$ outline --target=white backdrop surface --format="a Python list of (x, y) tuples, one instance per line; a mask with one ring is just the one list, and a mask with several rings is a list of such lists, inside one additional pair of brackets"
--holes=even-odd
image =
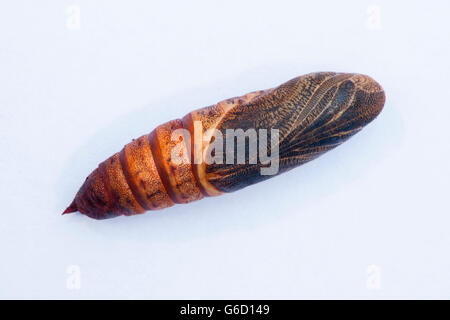
[[(112, 1), (34, 1), (14, 0), (0, 3), (0, 298), (168, 298), (251, 298), (450, 298), (449, 125), (450, 42), (449, 1)], [(384, 87), (387, 99), (382, 114), (354, 138), (318, 159), (288, 173), (232, 194), (133, 217), (96, 221), (79, 214), (60, 216), (88, 174), (101, 162), (132, 139), (151, 131), (156, 125), (181, 116), (194, 109), (255, 90), (273, 87), (299, 75), (317, 71), (357, 72), (370, 75)]]

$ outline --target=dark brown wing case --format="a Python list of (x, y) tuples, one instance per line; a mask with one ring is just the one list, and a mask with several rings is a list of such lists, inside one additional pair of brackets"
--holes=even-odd
[[(347, 140), (375, 118), (383, 108), (385, 97), (382, 87), (369, 77), (357, 74), (321, 72), (307, 75), (292, 79), (273, 90), (269, 90), (247, 104), (235, 107), (226, 114), (217, 127), (222, 133), (226, 144), (226, 129), (241, 128), (245, 130), (252, 128), (269, 130), (273, 128), (279, 129), (279, 174), (310, 161)], [(209, 182), (222, 192), (231, 192), (271, 177), (270, 175), (261, 175), (260, 170), (263, 165), (259, 160), (257, 164), (250, 165), (247, 156), (245, 164), (237, 164), (237, 158), (233, 164), (214, 164), (207, 166), (206, 171), (210, 176)]]

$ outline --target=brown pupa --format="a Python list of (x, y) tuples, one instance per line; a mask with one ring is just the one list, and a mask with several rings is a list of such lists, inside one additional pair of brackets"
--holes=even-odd
[[(249, 93), (240, 97), (232, 98), (192, 112), (180, 119), (173, 120), (159, 126), (150, 133), (130, 142), (120, 151), (101, 163), (86, 179), (72, 203), (62, 214), (78, 211), (92, 218), (101, 219), (124, 215), (140, 214), (148, 210), (162, 209), (178, 203), (186, 203), (201, 199), (206, 196), (215, 196), (240, 189), (286, 171), (309, 161), (339, 145), (360, 130), (380, 113), (385, 101), (385, 94), (380, 85), (368, 76), (349, 73), (319, 72), (295, 78), (275, 88)], [(267, 142), (269, 131), (271, 139)], [(264, 174), (263, 170), (272, 171)]]

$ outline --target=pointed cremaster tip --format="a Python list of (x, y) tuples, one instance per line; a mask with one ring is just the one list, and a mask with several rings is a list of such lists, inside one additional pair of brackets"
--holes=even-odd
[(62, 215), (72, 213), (77, 211), (78, 210), (77, 206), (75, 202), (75, 199), (68, 208), (67, 206), (67, 208), (62, 214)]

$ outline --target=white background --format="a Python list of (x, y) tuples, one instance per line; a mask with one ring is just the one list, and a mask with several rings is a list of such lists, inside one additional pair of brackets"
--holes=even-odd
[[(449, 1), (177, 1), (1, 1), (0, 12), (0, 298), (252, 298), (450, 298), (449, 126), (450, 42)], [(352, 139), (318, 159), (291, 172), (231, 194), (134, 217), (97, 221), (78, 214), (60, 216), (88, 174), (102, 161), (132, 140), (166, 121), (183, 116), (191, 110), (255, 90), (276, 86), (294, 77), (316, 71), (358, 72), (370, 75), (384, 87), (388, 99), (380, 116)]]

